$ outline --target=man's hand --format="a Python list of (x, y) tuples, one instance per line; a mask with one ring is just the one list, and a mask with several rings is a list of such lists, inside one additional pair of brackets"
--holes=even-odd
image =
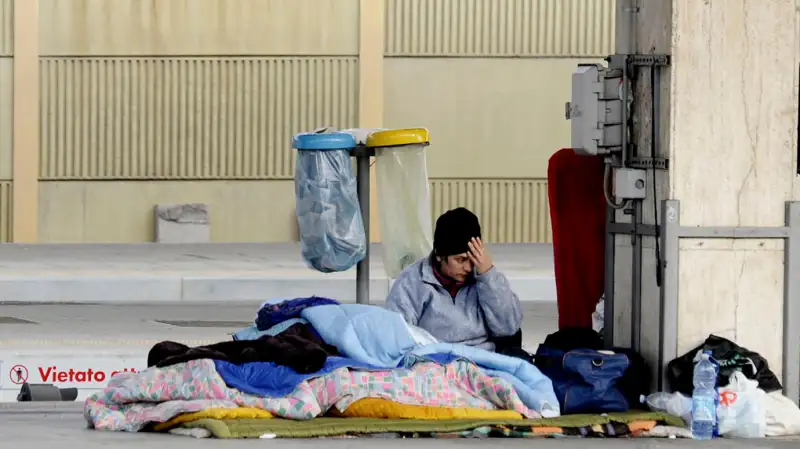
[(483, 244), (481, 238), (472, 238), (468, 244), (469, 249), (468, 256), (470, 260), (476, 269), (479, 275), (488, 271), (494, 266), (491, 258)]

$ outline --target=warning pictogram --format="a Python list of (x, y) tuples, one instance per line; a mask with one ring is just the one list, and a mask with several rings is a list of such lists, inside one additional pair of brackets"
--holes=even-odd
[(18, 385), (26, 383), (29, 375), (28, 370), (24, 365), (15, 365), (10, 369), (9, 375), (11, 382)]

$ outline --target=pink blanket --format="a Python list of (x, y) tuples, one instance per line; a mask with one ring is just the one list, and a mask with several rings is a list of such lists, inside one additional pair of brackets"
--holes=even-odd
[(333, 406), (342, 411), (361, 398), (380, 398), (411, 405), (513, 410), (529, 418), (541, 417), (523, 404), (513, 387), (508, 381), (490, 376), (471, 362), (459, 360), (444, 366), (430, 362), (417, 364), (411, 369), (400, 369), (381, 371), (355, 371), (345, 368), (301, 383), (290, 396), (282, 398), (267, 398), (250, 395), (228, 387), (216, 371), (213, 360), (197, 360), (164, 368), (153, 368), (135, 373), (121, 373), (111, 378), (107, 389), (88, 398), (85, 403), (84, 414), (90, 426), (99, 429), (136, 432), (151, 422), (164, 422), (180, 414), (211, 408), (253, 407), (263, 409), (283, 418), (306, 420), (322, 415)]

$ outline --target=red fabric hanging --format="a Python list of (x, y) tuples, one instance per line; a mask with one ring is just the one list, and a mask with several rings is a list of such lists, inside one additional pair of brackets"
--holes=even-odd
[(548, 195), (552, 228), (559, 328), (572, 327), (592, 327), (591, 315), (604, 291), (604, 260), (606, 204), (603, 193), (603, 158), (599, 156), (579, 156), (571, 149), (561, 149), (549, 159), (548, 172)]

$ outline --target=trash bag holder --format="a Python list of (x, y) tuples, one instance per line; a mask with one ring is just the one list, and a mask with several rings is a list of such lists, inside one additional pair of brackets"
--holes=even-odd
[(357, 139), (357, 146), (350, 154), (356, 158), (357, 193), (360, 204), (365, 233), (368, 242), (366, 255), (362, 261), (357, 264), (356, 283), (356, 301), (360, 304), (369, 304), (369, 288), (370, 282), (369, 275), (370, 253), (369, 249), (370, 239), (370, 158), (374, 157), (381, 148), (409, 146), (414, 145), (429, 145), (430, 141), (428, 129), (422, 128), (407, 128), (405, 129), (379, 129), (369, 132), (364, 140), (362, 132), (360, 137), (358, 130), (346, 130), (340, 131), (352, 133)]
[(374, 148), (367, 147), (360, 143), (350, 153), (356, 160), (356, 171), (357, 195), (362, 216), (363, 225), (367, 243), (367, 248), (365, 257), (356, 265), (356, 302), (359, 304), (369, 304), (370, 300), (369, 285), (370, 247), (371, 243), (370, 230), (370, 160), (375, 154)]
[[(350, 161), (351, 153), (357, 147), (355, 137), (349, 133), (330, 132), (297, 133), (292, 140), (292, 147), (297, 150), (297, 166), (295, 172), (295, 189), (298, 223), (301, 235), (301, 253), (311, 268), (326, 273), (345, 271), (360, 263), (366, 255), (369, 240), (364, 234), (364, 216), (361, 212), (356, 182)], [(319, 183), (313, 180), (321, 177), (332, 181)], [(327, 209), (335, 204), (335, 210)]]
[[(356, 173), (357, 193), (367, 245), (365, 257), (356, 266), (356, 303), (361, 304), (369, 304), (369, 289), (370, 281), (369, 277), (370, 255), (370, 165), (371, 160), (381, 148), (391, 148), (422, 145), (427, 147), (430, 143), (428, 130), (424, 128), (405, 128), (403, 129), (353, 129), (337, 130), (334, 134), (348, 134), (355, 139), (355, 147), (350, 151), (350, 155), (356, 159)], [(301, 145), (295, 144), (295, 148)]]
[(389, 278), (396, 278), (407, 266), (428, 255), (432, 249), (433, 242), (429, 182), (425, 157), (426, 149), (430, 144), (429, 131), (425, 128), (402, 128), (394, 129), (375, 130), (366, 137), (365, 146), (374, 150), (376, 175), (378, 185), (380, 217), (384, 255), (384, 267)]

